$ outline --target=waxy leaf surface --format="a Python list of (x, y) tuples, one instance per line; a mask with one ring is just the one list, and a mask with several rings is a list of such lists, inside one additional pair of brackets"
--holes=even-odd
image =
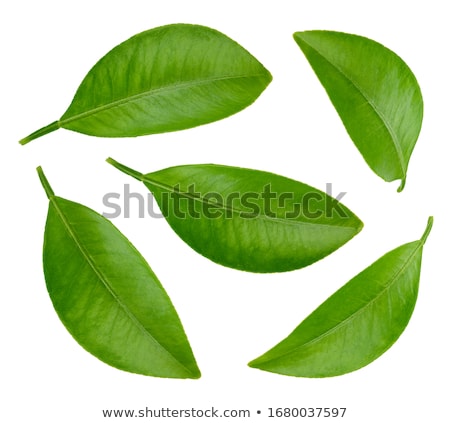
[(89, 72), (79, 87), (70, 106), (59, 120), (39, 130), (22, 140), (22, 144), (61, 127), (90, 135), (105, 137), (131, 137), (186, 129), (218, 120), (238, 112), (253, 103), (271, 81), (271, 75), (251, 54), (234, 41), (216, 30), (198, 25), (174, 24), (156, 28), (139, 34), (120, 44), (104, 56)]
[(167, 294), (144, 258), (110, 221), (83, 205), (55, 196), (39, 167), (39, 174), (50, 201), (46, 226), (43, 255), (44, 270), (47, 288), (55, 309), (64, 325), (80, 345), (99, 359), (119, 369), (145, 375), (172, 378), (199, 378), (200, 374), (180, 320)]
[(143, 182), (152, 193), (169, 224), (178, 235), (197, 252), (219, 264), (237, 269), (262, 273), (288, 271), (306, 266), (326, 256), (347, 242), (362, 229), (362, 222), (347, 208), (335, 199), (321, 191), (300, 182), (267, 172), (212, 164), (177, 166), (144, 175), (118, 163), (112, 159), (107, 160), (117, 168)]
[(330, 31), (306, 31), (294, 33), (294, 37), (325, 89), (352, 140), (372, 170), (386, 181), (401, 180), (400, 191), (404, 188), (409, 160), (421, 129), (423, 110), (423, 100), (417, 80), (405, 62), (393, 52), (377, 42), (360, 36)]
[(426, 231), (420, 240), (405, 244), (389, 252), (352, 279), (330, 297), (312, 313), (286, 338), (266, 353), (249, 363), (250, 367), (285, 375), (303, 377), (327, 377), (341, 375), (358, 369), (372, 362), (392, 346), (407, 326), (414, 309), (418, 293), (423, 246), (433, 224), (430, 217)]

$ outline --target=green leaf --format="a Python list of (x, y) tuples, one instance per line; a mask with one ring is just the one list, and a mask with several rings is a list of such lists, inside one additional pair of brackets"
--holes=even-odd
[(172, 378), (199, 378), (200, 373), (178, 316), (163, 287), (143, 257), (110, 221), (83, 205), (55, 196), (42, 171), (38, 168), (40, 178), (50, 201), (45, 232), (43, 256), (44, 270), (47, 288), (55, 309), (66, 328), (80, 345), (96, 357), (110, 365), (123, 370), (144, 375)]
[(37, 131), (20, 141), (21, 145), (61, 127), (90, 135), (105, 137), (131, 137), (180, 130), (216, 121), (238, 112), (253, 103), (271, 81), (271, 75), (251, 54), (234, 41), (216, 30), (198, 25), (174, 24), (156, 28), (138, 34), (111, 50), (91, 69), (79, 87), (70, 106), (59, 120)]
[(358, 369), (372, 362), (392, 346), (407, 326), (414, 309), (418, 293), (423, 246), (432, 226), (433, 218), (430, 217), (425, 233), (420, 240), (405, 244), (389, 252), (360, 273), (330, 297), (303, 321), (290, 335), (266, 353), (249, 363), (249, 366), (270, 372), (299, 377), (327, 377), (341, 375)]
[(321, 191), (300, 182), (267, 172), (212, 164), (177, 166), (144, 175), (118, 163), (112, 159), (107, 159), (111, 165), (143, 182), (153, 194), (163, 214), (174, 231), (189, 245), (199, 253), (217, 263), (236, 269), (262, 273), (288, 271), (306, 266), (326, 256), (347, 242), (362, 229), (362, 222), (347, 208), (335, 199)]
[(307, 31), (294, 33), (294, 37), (325, 89), (352, 140), (372, 170), (385, 181), (402, 180), (398, 192), (404, 188), (409, 160), (420, 132), (423, 114), (423, 102), (420, 88), (414, 75), (404, 61), (393, 52), (377, 42), (360, 36), (330, 31)]

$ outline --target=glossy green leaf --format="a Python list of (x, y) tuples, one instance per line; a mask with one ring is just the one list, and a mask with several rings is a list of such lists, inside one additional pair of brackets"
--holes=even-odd
[(139, 34), (120, 44), (104, 56), (89, 72), (79, 87), (70, 106), (60, 119), (24, 138), (20, 143), (25, 144), (34, 139), (59, 128), (64, 128), (90, 135), (105, 137), (131, 137), (180, 130), (216, 121), (238, 112), (253, 103), (271, 81), (271, 75), (251, 54), (234, 41), (216, 30), (198, 25), (174, 24), (156, 28)]
[(249, 363), (249, 366), (270, 372), (299, 377), (327, 377), (341, 375), (358, 369), (372, 362), (392, 346), (407, 326), (414, 309), (418, 293), (423, 246), (431, 229), (433, 219), (430, 218), (425, 232), (420, 240), (405, 244), (389, 252), (360, 273), (330, 297), (303, 321), (290, 335), (266, 353)]
[(92, 210), (80, 204), (55, 196), (42, 171), (38, 168), (39, 175), (50, 201), (45, 232), (43, 259), (47, 288), (55, 309), (66, 328), (80, 345), (96, 357), (112, 366), (130, 372), (153, 376), (172, 378), (199, 378), (200, 374), (184, 331), (175, 309), (161, 284), (143, 257), (112, 223)]
[(294, 37), (327, 92), (349, 135), (369, 166), (375, 173), (386, 181), (401, 180), (399, 191), (403, 189), (406, 179), (408, 164), (421, 128), (423, 112), (423, 100), (417, 80), (405, 62), (393, 52), (377, 42), (360, 36), (330, 31), (306, 31), (294, 33)]
[(304, 267), (326, 256), (347, 242), (362, 229), (362, 222), (347, 208), (335, 199), (321, 191), (300, 182), (267, 172), (212, 164), (177, 166), (144, 175), (118, 163), (112, 159), (108, 159), (109, 163), (144, 183), (152, 193), (169, 224), (178, 235), (197, 252), (219, 264), (237, 269), (255, 272), (282, 272)]

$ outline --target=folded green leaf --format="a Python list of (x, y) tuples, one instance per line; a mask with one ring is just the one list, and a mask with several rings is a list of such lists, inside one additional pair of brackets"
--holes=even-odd
[(139, 34), (120, 44), (104, 56), (89, 72), (80, 85), (70, 106), (60, 119), (19, 141), (23, 144), (59, 128), (64, 128), (90, 135), (105, 137), (131, 137), (186, 129), (218, 120), (238, 112), (253, 103), (271, 81), (271, 75), (251, 54), (234, 41), (218, 31), (198, 25), (174, 24), (156, 28)]
[(423, 246), (432, 226), (433, 219), (430, 217), (425, 233), (420, 240), (405, 244), (389, 252), (355, 277), (330, 297), (303, 321), (290, 335), (266, 353), (249, 363), (249, 366), (270, 372), (299, 377), (327, 377), (341, 375), (358, 369), (372, 362), (390, 348), (399, 337), (407, 325), (413, 312), (418, 293)]
[(423, 110), (423, 100), (417, 80), (405, 62), (393, 52), (375, 41), (360, 36), (330, 31), (306, 31), (294, 33), (294, 37), (328, 94), (351, 138), (371, 169), (385, 181), (401, 180), (400, 191), (404, 188), (409, 160), (421, 129)]
[(99, 359), (119, 369), (145, 375), (172, 378), (199, 378), (200, 373), (178, 316), (169, 298), (155, 275), (145, 260), (128, 240), (105, 218), (83, 205), (55, 196), (42, 171), (38, 168), (40, 178), (50, 201), (45, 232), (43, 259), (47, 288), (55, 309), (64, 325), (80, 345)]
[(118, 163), (112, 159), (107, 159), (109, 163), (144, 183), (153, 194), (163, 214), (175, 232), (196, 251), (215, 262), (232, 268), (255, 272), (282, 272), (304, 267), (326, 256), (347, 242), (362, 229), (362, 222), (347, 208), (334, 198), (308, 185), (277, 175), (262, 171), (217, 165), (190, 165), (173, 167), (144, 175)]

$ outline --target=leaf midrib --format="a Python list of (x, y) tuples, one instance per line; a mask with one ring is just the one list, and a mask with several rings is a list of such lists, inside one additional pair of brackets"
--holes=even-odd
[[(230, 207), (222, 203), (214, 203), (210, 202), (203, 197), (196, 197), (185, 191), (175, 191), (173, 187), (162, 182), (156, 181), (146, 175), (142, 175), (141, 180), (144, 182), (170, 192), (175, 193), (203, 204), (207, 204), (226, 211), (230, 211), (233, 213), (243, 213), (248, 214), (248, 212), (235, 207)], [(347, 231), (354, 231), (358, 229), (353, 226), (347, 226), (333, 225), (325, 223), (315, 223), (306, 221), (302, 221), (290, 219), (285, 219), (278, 217), (274, 217), (263, 214), (257, 214), (248, 219), (249, 220), (254, 218), (267, 221), (271, 223), (277, 222), (282, 224), (294, 226), (318, 226), (336, 229), (343, 229)], [(347, 219), (352, 220), (352, 215)]]
[(79, 250), (97, 277), (103, 284), (107, 290), (129, 318), (142, 333), (167, 354), (170, 359), (186, 370), (188, 374), (193, 374), (191, 370), (189, 369), (175, 357), (150, 334), (132, 312), (120, 299), (115, 292), (105, 276), (97, 269), (93, 260), (88, 252), (83, 246), (69, 222), (55, 200), (56, 196), (51, 196), (49, 199), (52, 203), (65, 228)]
[(318, 336), (278, 356), (261, 361), (260, 364), (266, 364), (275, 361), (292, 354), (299, 350), (301, 350), (308, 346), (312, 345), (327, 337), (337, 331), (343, 326), (348, 324), (380, 298), (386, 291), (390, 290), (395, 282), (403, 273), (406, 268), (407, 268), (419, 249), (423, 247), (424, 243), (424, 240), (419, 240), (416, 247), (405, 262), (403, 266), (393, 275), (391, 279), (381, 291), (371, 300), (362, 307), (337, 324)]
[(376, 114), (385, 126), (388, 131), (398, 157), (402, 172), (402, 176), (405, 177), (406, 175), (406, 169), (405, 160), (401, 148), (399, 141), (392, 127), (382, 111), (378, 109), (378, 108), (374, 102), (363, 90), (359, 85), (351, 76), (346, 74), (338, 65), (332, 62), (320, 51), (315, 47), (309, 43), (303, 38), (300, 39), (319, 55), (334, 68), (356, 88), (356, 89), (370, 105)]
[(61, 127), (66, 124), (103, 112), (110, 109), (116, 108), (128, 103), (133, 103), (138, 101), (143, 98), (155, 96), (164, 93), (192, 87), (196, 87), (224, 80), (247, 79), (257, 78), (267, 76), (266, 72), (258, 74), (241, 75), (207, 78), (200, 80), (193, 80), (160, 87), (155, 89), (150, 89), (146, 91), (116, 100), (106, 104), (92, 108), (86, 111), (67, 118), (63, 118), (59, 120), (59, 124)]

